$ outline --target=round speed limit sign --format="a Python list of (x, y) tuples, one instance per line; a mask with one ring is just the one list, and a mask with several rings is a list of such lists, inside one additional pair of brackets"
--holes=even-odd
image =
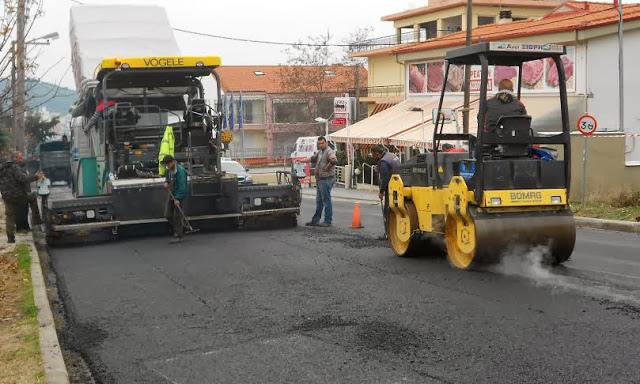
[(596, 132), (597, 126), (597, 122), (595, 118), (591, 115), (585, 114), (578, 119), (577, 128), (583, 135), (587, 136), (591, 135)]

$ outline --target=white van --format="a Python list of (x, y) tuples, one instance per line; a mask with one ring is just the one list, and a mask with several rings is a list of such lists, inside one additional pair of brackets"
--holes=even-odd
[(320, 136), (311, 136), (307, 137), (298, 137), (296, 141), (294, 153), (291, 153), (291, 158), (295, 160), (305, 158), (312, 156), (316, 153), (317, 149), (317, 141)]
[[(301, 178), (301, 183), (309, 183), (312, 172), (312, 165), (308, 163), (300, 164), (295, 164), (295, 160), (302, 160), (313, 156), (317, 151), (317, 141), (320, 136), (308, 136), (306, 137), (298, 137), (295, 146), (295, 151), (291, 153), (292, 167), (292, 172)], [(329, 142), (329, 146), (334, 149), (336, 149), (334, 143)]]

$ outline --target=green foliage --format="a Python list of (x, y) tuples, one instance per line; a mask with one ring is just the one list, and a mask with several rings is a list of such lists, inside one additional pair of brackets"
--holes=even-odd
[(4, 152), (8, 150), (10, 147), (11, 141), (11, 137), (10, 132), (6, 129), (2, 128), (1, 130), (0, 128), (0, 152)]
[(20, 244), (16, 246), (16, 253), (18, 257), (18, 265), (22, 270), (26, 270), (30, 265), (30, 249), (28, 245), (26, 244)]
[(48, 121), (42, 119), (41, 113), (27, 113), (25, 124), (26, 132), (30, 139), (30, 149), (32, 150), (39, 144), (54, 136), (53, 128), (60, 123), (58, 116)]
[[(25, 244), (18, 244), (15, 249), (17, 255), (18, 267), (26, 276), (30, 276), (31, 258), (29, 245)], [(33, 291), (33, 287), (30, 282), (30, 278), (28, 278), (29, 282), (27, 285), (24, 295), (24, 300), (23, 309), (25, 314), (32, 320), (36, 320), (38, 311), (34, 301)]]

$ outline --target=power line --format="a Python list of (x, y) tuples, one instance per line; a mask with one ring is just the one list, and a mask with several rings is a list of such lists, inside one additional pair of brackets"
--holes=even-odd
[[(361, 44), (356, 42), (349, 44), (335, 44), (329, 43), (321, 44), (297, 42), (284, 42), (260, 40), (252, 39), (238, 38), (193, 31), (177, 28), (174, 27), (173, 30), (180, 32), (196, 35), (227, 40), (253, 43), (274, 45), (289, 46), (296, 46), (319, 47), (342, 47), (365, 46), (369, 44)], [(375, 46), (384, 45), (396, 45), (392, 43), (387, 44), (370, 44)]]

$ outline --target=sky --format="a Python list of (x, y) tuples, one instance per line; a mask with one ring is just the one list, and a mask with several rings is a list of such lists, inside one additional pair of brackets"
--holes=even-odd
[[(303, 0), (233, 0), (229, 1), (215, 0), (116, 0), (112, 4), (126, 4), (159, 5), (166, 8), (172, 27), (205, 33), (260, 40), (292, 42), (330, 32), (334, 37), (334, 42), (339, 43), (357, 28), (374, 27), (373, 37), (394, 35), (393, 23), (379, 21), (382, 16), (421, 6), (427, 5), (427, 0), (325, 0), (318, 2)], [(28, 39), (58, 31), (60, 37), (47, 46), (40, 46), (31, 54), (38, 54), (38, 67), (37, 74), (47, 81), (74, 88), (70, 65), (69, 24), (70, 7), (83, 3), (89, 5), (104, 5), (108, 3), (103, 0), (42, 0), (44, 15), (40, 17), (29, 34)], [(283, 52), (283, 46), (248, 43), (196, 36), (175, 31), (175, 36), (184, 55), (221, 55), (223, 65), (240, 65), (281, 64), (286, 62), (287, 57)], [(636, 3), (640, 0), (624, 0), (624, 3)]]
[[(337, 43), (360, 27), (374, 27), (373, 37), (394, 35), (393, 22), (381, 22), (380, 17), (426, 4), (426, 0), (405, 1), (361, 0), (324, 0), (320, 3), (303, 0), (238, 0), (232, 1), (210, 0), (120, 0), (112, 4), (124, 4), (159, 5), (166, 8), (172, 27), (206, 33), (250, 39), (293, 42), (330, 32)], [(44, 80), (74, 89), (70, 58), (69, 29), (69, 15), (71, 6), (81, 6), (74, 0), (42, 0), (44, 13), (36, 22), (27, 39), (34, 38), (54, 32), (59, 32), (60, 39), (50, 41), (50, 45), (41, 46), (31, 54), (38, 54), (38, 73)], [(196, 36), (175, 31), (174, 34), (184, 55), (220, 55), (224, 65), (238, 65), (281, 64), (286, 62), (287, 57), (283, 52), (283, 46), (248, 43)], [(104, 0), (81, 0), (85, 5), (106, 5)]]

